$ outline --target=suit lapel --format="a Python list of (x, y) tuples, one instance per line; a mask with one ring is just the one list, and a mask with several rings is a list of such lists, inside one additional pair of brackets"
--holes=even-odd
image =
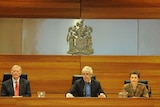
[(21, 92), (22, 94), (21, 90), (23, 86), (22, 87), (23, 83), (23, 82), (21, 78), (20, 77), (19, 84), (19, 95), (22, 95)]
[(93, 92), (95, 89), (95, 81), (93, 80), (91, 80), (91, 96), (95, 96), (92, 94), (95, 92)]
[(84, 90), (85, 92), (84, 87), (84, 80), (82, 78), (80, 84), (79, 90), (80, 88), (80, 93), (78, 94), (81, 94), (82, 97), (84, 94)]
[(10, 90), (9, 92), (11, 92), (12, 97), (14, 94), (14, 88), (12, 79), (10, 79), (9, 84), (9, 86), (8, 86)]

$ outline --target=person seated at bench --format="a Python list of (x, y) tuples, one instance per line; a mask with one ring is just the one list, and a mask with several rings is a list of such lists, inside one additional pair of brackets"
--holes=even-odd
[(66, 94), (66, 98), (81, 97), (94, 97), (105, 98), (106, 96), (106, 95), (101, 86), (100, 82), (94, 79), (91, 79), (91, 78), (93, 74), (93, 72), (92, 67), (88, 66), (84, 66), (82, 70), (82, 72), (83, 78), (76, 80), (69, 91)]
[(31, 94), (30, 85), (29, 81), (23, 78), (20, 78), (21, 74), (22, 74), (22, 70), (21, 66), (17, 65), (13, 65), (11, 69), (11, 72), (12, 78), (11, 78), (7, 80), (2, 83), (1, 96), (6, 96), (21, 97), (31, 97)]
[(149, 97), (148, 93), (148, 89), (146, 88), (145, 84), (141, 83), (138, 82), (140, 78), (140, 73), (138, 71), (134, 70), (130, 72), (129, 75), (130, 79), (130, 83), (124, 84), (122, 92), (123, 91), (124, 92), (128, 92), (128, 97), (134, 97), (132, 98), (139, 97), (144, 97), (148, 98)]

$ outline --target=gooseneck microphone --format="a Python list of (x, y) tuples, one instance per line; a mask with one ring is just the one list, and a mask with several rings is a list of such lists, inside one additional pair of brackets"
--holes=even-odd
[(86, 84), (84, 84), (83, 93), (83, 97), (86, 97)]

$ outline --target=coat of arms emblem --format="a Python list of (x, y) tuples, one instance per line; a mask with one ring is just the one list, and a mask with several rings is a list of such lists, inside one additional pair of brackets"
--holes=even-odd
[(80, 55), (88, 55), (93, 54), (94, 50), (93, 52), (92, 43), (92, 34), (91, 36), (92, 31), (92, 27), (85, 25), (84, 27), (83, 24), (84, 20), (80, 20), (82, 21), (75, 23), (77, 24), (71, 27), (69, 27), (67, 37), (67, 41), (69, 44), (69, 49), (67, 53), (70, 54), (75, 55), (73, 54)]

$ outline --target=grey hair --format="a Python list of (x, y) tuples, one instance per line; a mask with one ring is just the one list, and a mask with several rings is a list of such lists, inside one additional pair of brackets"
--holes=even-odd
[(93, 70), (92, 67), (88, 66), (84, 66), (82, 69), (82, 73), (86, 71), (88, 71), (92, 74), (93, 74)]

